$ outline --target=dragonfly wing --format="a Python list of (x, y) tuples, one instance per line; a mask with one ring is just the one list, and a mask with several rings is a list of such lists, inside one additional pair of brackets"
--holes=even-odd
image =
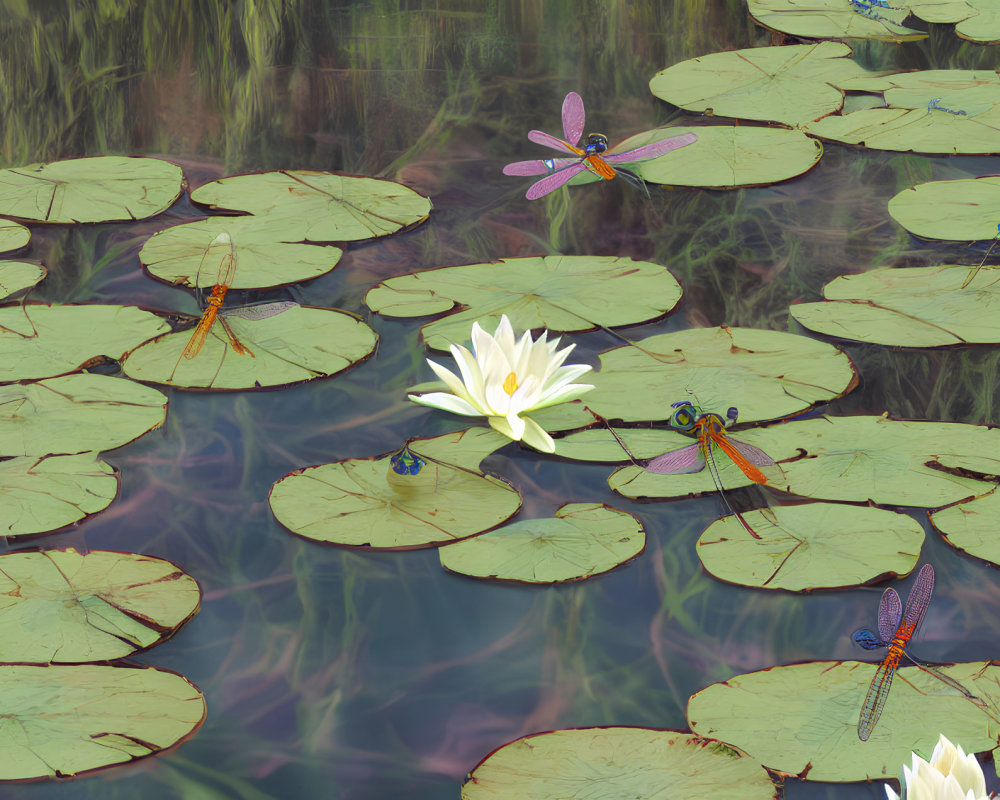
[(622, 152), (601, 156), (607, 161), (615, 164), (620, 163), (644, 160), (655, 158), (677, 149), (693, 144), (698, 139), (694, 133), (686, 133), (674, 137), (645, 145)]
[(252, 321), (266, 319), (282, 313), (294, 307), (298, 307), (299, 304), (291, 301), (278, 301), (269, 303), (248, 306), (226, 310), (223, 314), (224, 317), (234, 317)]
[(564, 136), (566, 141), (575, 145), (581, 140), (585, 127), (585, 113), (584, 106), (581, 96), (575, 92), (571, 92), (565, 97), (562, 108), (562, 119)]
[(541, 131), (533, 130), (528, 133), (529, 140), (535, 143), (557, 150), (583, 156), (584, 152), (565, 141)]
[(667, 452), (649, 461), (644, 467), (646, 471), (659, 474), (683, 474), (699, 472), (704, 468), (705, 462), (701, 452), (700, 442), (686, 447)]
[[(932, 565), (926, 563), (920, 570), (908, 596), (906, 607), (902, 620), (901, 627), (905, 629), (907, 639), (919, 626), (927, 610), (933, 592), (934, 580), (934, 570)], [(904, 635), (904, 631), (899, 631), (899, 635)]]
[(883, 594), (879, 605), (878, 616), (878, 624), (879, 634), (883, 642), (891, 642), (899, 626), (902, 613), (902, 604), (898, 593), (892, 588), (887, 588)]
[(739, 440), (735, 440), (714, 429), (709, 429), (708, 434), (713, 442), (719, 446), (750, 480), (760, 484), (768, 484), (768, 477), (757, 468), (756, 464), (763, 466), (776, 466), (776, 462), (760, 449)]
[(503, 174), (514, 176), (526, 176), (543, 175), (550, 172), (557, 171), (578, 161), (578, 159), (564, 158), (524, 161), (507, 164), (503, 169)]
[(530, 200), (536, 199), (549, 193), (560, 187), (576, 175), (585, 170), (585, 168), (581, 162), (576, 162), (538, 181), (531, 186), (526, 193), (526, 198)]
[(858, 727), (858, 736), (860, 740), (867, 741), (885, 706), (895, 671), (899, 661), (899, 655), (891, 652), (879, 666), (871, 683), (859, 716)]

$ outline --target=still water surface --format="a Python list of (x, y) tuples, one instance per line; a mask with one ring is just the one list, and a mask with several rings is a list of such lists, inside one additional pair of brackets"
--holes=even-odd
[[(208, 719), (194, 738), (170, 754), (73, 782), (4, 787), (4, 798), (457, 798), (463, 775), (494, 748), (523, 734), (561, 727), (616, 724), (684, 728), (686, 698), (713, 681), (776, 664), (856, 656), (847, 636), (872, 618), (879, 593), (874, 589), (800, 596), (725, 586), (704, 574), (693, 550), (697, 536), (722, 510), (716, 498), (667, 503), (633, 504), (606, 489), (607, 466), (560, 463), (510, 445), (486, 463), (521, 489), (525, 518), (549, 515), (564, 502), (601, 501), (637, 514), (649, 531), (646, 553), (598, 580), (555, 588), (514, 588), (444, 574), (435, 551), (369, 554), (316, 545), (292, 536), (274, 522), (265, 501), (272, 482), (297, 467), (396, 450), (405, 438), (465, 428), (461, 420), (405, 402), (406, 387), (431, 377), (418, 338), (419, 321), (391, 321), (366, 313), (364, 291), (383, 278), (435, 266), (552, 252), (639, 257), (669, 267), (685, 287), (685, 299), (671, 318), (626, 332), (632, 337), (717, 323), (789, 330), (788, 303), (815, 300), (830, 278), (875, 266), (946, 263), (956, 252), (918, 244), (887, 219), (886, 200), (913, 182), (998, 172), (995, 160), (866, 153), (830, 145), (812, 173), (781, 185), (727, 192), (651, 187), (649, 198), (621, 180), (569, 190), (569, 206), (524, 201), (528, 181), (500, 175), (506, 162), (541, 156), (524, 135), (532, 127), (558, 133), (560, 101), (571, 89), (583, 95), (592, 127), (616, 140), (684, 115), (650, 96), (646, 82), (660, 68), (717, 50), (772, 44), (736, 0), (322, 2), (266, 0), (236, 3), (91, 0), (60, 7), (1, 0), (2, 166), (103, 152), (159, 155), (182, 165), (192, 188), (225, 174), (269, 168), (325, 169), (397, 178), (433, 199), (430, 221), (409, 233), (350, 248), (334, 273), (294, 289), (296, 300), (362, 313), (382, 339), (376, 356), (338, 378), (272, 392), (217, 395), (171, 391), (167, 426), (107, 456), (122, 474), (122, 495), (107, 512), (43, 544), (132, 551), (173, 559), (202, 584), (202, 611), (172, 639), (136, 660), (179, 671), (207, 693)], [(862, 377), (860, 388), (835, 404), (835, 412), (997, 423), (992, 349), (915, 354), (847, 344)], [(51, 269), (35, 300), (128, 303), (195, 312), (190, 294), (155, 283), (141, 272), (136, 254), (148, 234), (201, 213), (184, 200), (161, 217), (131, 225), (37, 228), (32, 252)], [(953, 552), (931, 532), (922, 559), (935, 564), (939, 583), (917, 650), (929, 661), (995, 658), (1000, 602), (995, 571)], [(997, 48), (962, 45), (946, 25), (928, 40), (907, 45), (857, 44), (857, 57), (869, 68), (978, 67), (997, 63)], [(812, 786), (789, 781), (787, 798), (883, 798), (882, 785)], [(574, 361), (589, 361), (617, 342), (601, 332), (575, 336)]]

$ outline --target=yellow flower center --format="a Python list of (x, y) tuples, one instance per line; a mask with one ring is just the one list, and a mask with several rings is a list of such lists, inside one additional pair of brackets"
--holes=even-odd
[(505, 379), (503, 383), (503, 390), (511, 397), (518, 387), (516, 373), (511, 371)]

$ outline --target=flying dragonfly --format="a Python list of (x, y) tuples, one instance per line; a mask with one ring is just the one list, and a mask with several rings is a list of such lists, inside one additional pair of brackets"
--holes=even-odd
[(589, 133), (581, 148), (580, 142), (585, 126), (585, 113), (582, 97), (571, 91), (564, 100), (562, 108), (563, 140), (535, 129), (528, 133), (529, 140), (556, 150), (573, 154), (574, 158), (556, 158), (515, 162), (502, 168), (505, 175), (524, 176), (546, 175), (527, 189), (526, 196), (529, 200), (537, 199), (555, 190), (580, 173), (588, 171), (606, 180), (613, 179), (617, 173), (612, 165), (651, 159), (696, 142), (697, 136), (690, 132), (614, 154), (608, 154), (608, 138), (602, 133)]
[(227, 317), (236, 317), (249, 320), (258, 320), (277, 315), (298, 304), (286, 301), (238, 307), (221, 310), (225, 298), (234, 280), (237, 264), (236, 251), (230, 235), (222, 231), (205, 250), (197, 275), (200, 275), (202, 267), (210, 256), (221, 256), (217, 275), (201, 317), (182, 353), (183, 357), (190, 360), (196, 357), (201, 350), (212, 327), (218, 319), (233, 349), (237, 354), (254, 356), (253, 352), (240, 341), (227, 321)]
[(934, 580), (934, 570), (932, 565), (926, 563), (920, 570), (908, 596), (905, 612), (900, 613), (901, 606), (898, 594), (891, 588), (886, 589), (879, 606), (878, 624), (881, 640), (889, 643), (889, 648), (885, 658), (879, 666), (871, 682), (860, 713), (857, 729), (859, 740), (867, 741), (885, 706), (893, 678), (907, 644), (925, 616), (933, 592)]

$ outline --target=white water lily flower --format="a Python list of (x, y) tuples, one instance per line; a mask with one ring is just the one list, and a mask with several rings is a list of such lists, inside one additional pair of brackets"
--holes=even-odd
[[(903, 797), (907, 800), (987, 800), (984, 774), (974, 754), (965, 754), (962, 748), (952, 744), (944, 735), (940, 735), (939, 741), (933, 752), (929, 763), (914, 753), (912, 760), (912, 768), (903, 767)], [(899, 800), (899, 795), (886, 785), (887, 800)]]
[(535, 342), (528, 331), (517, 341), (508, 318), (504, 314), (493, 336), (484, 331), (477, 322), (472, 325), (472, 353), (463, 346), (451, 345), (450, 350), (458, 365), (461, 378), (428, 358), (428, 364), (451, 391), (408, 396), (413, 402), (468, 416), (486, 416), (491, 427), (513, 440), (522, 441), (543, 452), (554, 452), (554, 442), (545, 430), (524, 414), (578, 398), (594, 386), (572, 382), (590, 370), (590, 365), (562, 365), (574, 345), (558, 350), (559, 339), (548, 343), (546, 331)]

